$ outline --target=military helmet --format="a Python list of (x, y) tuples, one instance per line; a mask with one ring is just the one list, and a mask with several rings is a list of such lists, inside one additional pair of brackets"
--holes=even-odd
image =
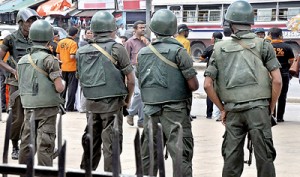
[(177, 30), (177, 19), (175, 15), (169, 10), (165, 9), (161, 9), (157, 11), (156, 11), (151, 20), (149, 28), (156, 34), (164, 36), (170, 36), (175, 34)]
[(252, 6), (247, 2), (243, 0), (239, 0), (234, 2), (229, 6), (225, 15), (225, 20), (229, 22), (229, 23), (240, 24), (250, 24), (250, 25), (254, 24), (254, 15)]
[(116, 30), (117, 29), (117, 25), (114, 16), (110, 13), (106, 11), (98, 11), (98, 12), (94, 14), (91, 20), (91, 30), (94, 32), (111, 32)]
[(24, 22), (26, 22), (29, 18), (34, 17), (36, 17), (38, 20), (40, 17), (35, 10), (29, 8), (25, 8), (18, 11), (20, 12), (17, 13), (16, 22), (18, 23), (22, 20)]
[(254, 32), (256, 33), (254, 34), (259, 33), (265, 33), (265, 32), (264, 28), (256, 28)]
[(52, 40), (54, 36), (53, 28), (50, 23), (44, 20), (38, 20), (33, 23), (32, 24), (29, 31), (29, 38), (33, 41), (47, 42)]

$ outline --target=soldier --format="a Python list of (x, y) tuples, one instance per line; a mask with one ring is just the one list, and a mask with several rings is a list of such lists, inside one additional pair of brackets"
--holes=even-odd
[[(153, 123), (153, 137), (156, 137), (158, 124), (161, 123), (167, 144), (167, 148), (174, 162), (176, 154), (176, 145), (178, 130), (177, 122), (181, 124), (183, 128), (183, 148), (182, 153), (183, 157), (181, 166), (182, 172), (181, 176), (190, 177), (192, 176), (193, 139), (191, 127), (191, 121), (189, 117), (191, 108), (192, 92), (198, 89), (199, 84), (195, 74), (197, 74), (193, 66), (193, 62), (189, 55), (182, 45), (177, 40), (171, 37), (176, 33), (177, 23), (177, 18), (171, 11), (164, 9), (156, 11), (153, 16), (150, 24), (150, 28), (157, 38), (151, 45), (141, 49), (138, 55), (137, 77), (138, 77), (141, 90), (142, 99), (145, 105), (144, 108), (145, 116), (142, 146), (142, 150), (143, 168), (146, 175), (150, 173), (157, 174), (157, 161), (155, 158), (155, 167), (153, 172), (149, 172), (150, 155), (148, 147), (149, 145), (149, 132), (148, 123), (150, 116)], [(156, 147), (156, 138), (154, 138), (154, 147)]]
[(37, 20), (32, 25), (29, 32), (29, 37), (32, 41), (33, 45), (30, 49), (28, 54), (19, 59), (18, 66), (19, 87), (20, 93), (21, 101), (25, 111), (24, 127), (21, 136), (19, 163), (25, 165), (28, 159), (30, 150), (29, 147), (31, 138), (30, 135), (31, 124), (30, 119), (34, 111), (35, 118), (36, 146), (38, 165), (43, 166), (53, 166), (53, 154), (55, 145), (56, 129), (56, 119), (59, 109), (59, 104), (63, 104), (63, 100), (60, 97), (60, 93), (65, 89), (62, 80), (61, 72), (58, 59), (54, 57), (48, 46), (53, 37), (53, 28), (46, 20)]
[(204, 88), (210, 99), (217, 105), (221, 112), (221, 119), (226, 128), (222, 148), (222, 153), (224, 160), (223, 177), (238, 177), (242, 175), (244, 160), (243, 152), (245, 137), (248, 132), (253, 143), (257, 169), (257, 177), (275, 177), (275, 168), (273, 162), (276, 156), (276, 152), (273, 145), (271, 126), (271, 116), (280, 93), (281, 85), (280, 65), (276, 58), (272, 45), (261, 38), (257, 38), (255, 34), (251, 32), (251, 27), (254, 23), (254, 16), (252, 7), (247, 1), (239, 0), (232, 3), (228, 8), (225, 18), (229, 25), (233, 33), (231, 39), (222, 41), (215, 44), (210, 63), (204, 74), (205, 78), (204, 84)]
[[(38, 14), (33, 10), (28, 8), (24, 8), (19, 11), (17, 15), (16, 20), (19, 26), (19, 29), (8, 36), (4, 39), (3, 43), (0, 47), (0, 66), (9, 72), (7, 77), (6, 82), (9, 86), (9, 92), (10, 98), (9, 105), (12, 109), (13, 114), (12, 115), (12, 122), (11, 139), (13, 147), (12, 155), (12, 159), (17, 160), (19, 153), (19, 149), (18, 142), (20, 138), (20, 133), (24, 118), (24, 110), (22, 107), (18, 89), (17, 73), (16, 69), (17, 63), (21, 57), (27, 53), (26, 49), (32, 46), (32, 43), (28, 37), (30, 27), (33, 22), (39, 18)], [(3, 63), (3, 58), (8, 51), (11, 56), (7, 62), (8, 63)]]
[[(93, 152), (92, 167), (95, 171), (101, 158), (101, 150), (103, 150), (104, 164), (104, 170), (110, 172), (112, 171), (112, 149), (113, 133), (114, 115), (117, 115), (118, 119), (120, 146), (120, 153), (122, 150), (122, 143), (123, 133), (122, 129), (123, 117), (123, 105), (130, 105), (130, 99), (133, 93), (134, 87), (134, 79), (133, 68), (131, 64), (126, 50), (123, 45), (115, 42), (114, 38), (116, 34), (117, 27), (113, 15), (105, 11), (99, 11), (91, 18), (91, 29), (94, 35), (94, 42), (81, 47), (76, 53), (77, 65), (77, 72), (83, 93), (87, 100), (86, 103), (86, 110), (92, 113), (93, 121)], [(86, 128), (82, 138), (83, 154), (80, 168), (85, 169), (86, 167), (87, 160), (89, 160), (89, 151), (87, 141), (88, 126)], [(125, 75), (127, 80), (127, 88), (125, 84)]]

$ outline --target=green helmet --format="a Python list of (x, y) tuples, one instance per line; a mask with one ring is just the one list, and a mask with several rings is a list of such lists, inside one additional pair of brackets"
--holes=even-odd
[(150, 23), (150, 27), (149, 28), (156, 34), (164, 36), (171, 36), (175, 34), (177, 30), (177, 19), (175, 15), (169, 10), (165, 9), (161, 9), (157, 11), (156, 11), (153, 16)]
[(54, 36), (53, 28), (50, 23), (44, 20), (36, 20), (31, 26), (29, 32), (29, 37), (32, 41), (47, 42), (52, 40)]
[(29, 8), (25, 8), (18, 11), (20, 12), (17, 13), (16, 22), (19, 23), (21, 21), (26, 22), (29, 18), (34, 17), (36, 17), (38, 20), (40, 17), (35, 10)]
[(94, 14), (91, 20), (91, 30), (94, 32), (111, 32), (116, 30), (117, 28), (116, 22), (114, 16), (110, 13), (106, 11), (98, 11), (98, 12)]
[(248, 24), (253, 25), (254, 23), (254, 15), (252, 6), (247, 2), (243, 0), (239, 0), (234, 2), (229, 6), (225, 15), (225, 20), (229, 22), (229, 23), (240, 24)]

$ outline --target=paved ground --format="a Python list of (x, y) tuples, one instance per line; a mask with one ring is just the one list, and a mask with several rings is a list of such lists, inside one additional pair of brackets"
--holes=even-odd
[[(221, 155), (220, 150), (224, 128), (221, 123), (211, 120), (205, 118), (205, 99), (194, 99), (193, 111), (191, 112), (198, 117), (192, 122), (195, 145), (193, 163), (193, 172), (195, 177), (216, 177), (221, 176), (222, 166), (223, 161)], [(300, 116), (299, 111), (300, 104), (288, 103), (285, 118), (286, 122), (279, 124), (273, 128), (273, 134), (275, 146), (278, 154), (275, 162), (277, 174), (278, 177), (299, 177), (300, 175), (299, 163), (300, 159), (300, 127)], [(86, 121), (84, 114), (80, 113), (67, 113), (63, 119), (63, 136), (67, 141), (67, 168), (78, 168), (80, 163), (82, 151), (80, 140)], [(135, 166), (133, 140), (137, 127), (131, 127), (124, 122), (124, 149), (121, 157), (123, 174), (135, 174)], [(256, 176), (255, 161), (250, 167), (245, 165), (243, 177), (252, 177)], [(4, 142), (5, 122), (0, 122), (0, 142)], [(172, 165), (169, 158), (166, 162), (167, 177), (172, 177)], [(102, 172), (103, 166), (103, 162), (101, 162), (97, 170)], [(18, 161), (9, 160), (9, 163), (16, 164)], [(247, 151), (245, 151), (245, 158), (248, 158)], [(0, 147), (0, 153), (2, 156), (2, 147)], [(54, 164), (58, 164), (56, 160)], [(7, 116), (4, 113), (4, 118)]]
[[(194, 148), (193, 169), (193, 173), (195, 177), (220, 177), (222, 170), (223, 160), (220, 152), (224, 127), (221, 123), (211, 120), (205, 118), (206, 104), (204, 99), (202, 99), (205, 95), (202, 87), (203, 79), (200, 77), (203, 76), (203, 71), (199, 71), (199, 81), (201, 85), (199, 89), (195, 94), (192, 111), (192, 115), (197, 115), (197, 119), (192, 122), (195, 146)], [(300, 177), (300, 171), (299, 167), (300, 157), (300, 115), (299, 113), (300, 103), (298, 103), (297, 93), (300, 86), (297, 81), (293, 81), (292, 86), (292, 90), (289, 94), (289, 100), (296, 97), (295, 101), (288, 101), (285, 116), (285, 122), (278, 125), (273, 128), (273, 135), (275, 147), (277, 151), (277, 157), (275, 161), (276, 172), (278, 177)], [(73, 168), (78, 169), (80, 164), (82, 151), (81, 144), (81, 138), (86, 122), (85, 114), (79, 113), (67, 113), (63, 118), (63, 137), (67, 142), (67, 160), (66, 164), (67, 168)], [(133, 139), (137, 128), (127, 125), (125, 118), (123, 127), (124, 133), (124, 137), (123, 152), (121, 156), (122, 170), (124, 174), (129, 174), (133, 175), (135, 172), (135, 165)], [(242, 177), (252, 177), (256, 176), (255, 161), (253, 158), (253, 164), (249, 167), (245, 165)], [(2, 157), (3, 147), (5, 127), (5, 121), (0, 123), (0, 153)], [(170, 158), (166, 162), (167, 177), (172, 177), (172, 166)], [(103, 162), (101, 162), (97, 170), (98, 171), (102, 171), (103, 167)], [(17, 164), (17, 162), (10, 159), (8, 163)], [(245, 148), (245, 158), (248, 158), (248, 152)], [(3, 118), (6, 119), (7, 114), (3, 114)], [(57, 160), (55, 160), (55, 164), (57, 164)]]

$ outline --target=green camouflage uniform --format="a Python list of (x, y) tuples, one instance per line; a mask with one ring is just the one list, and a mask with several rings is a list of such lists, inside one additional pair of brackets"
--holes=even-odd
[[(24, 112), (18, 92), (16, 92), (18, 89), (18, 82), (15, 77), (13, 73), (8, 73), (8, 75), (5, 83), (9, 85), (9, 94), (10, 96), (9, 105), (12, 109), (13, 114), (12, 115), (12, 122), (11, 135), (10, 137), (13, 142), (16, 146), (19, 143), (17, 143), (20, 138), (20, 133), (21, 129), (24, 119)], [(27, 53), (26, 49), (32, 46), (32, 44), (31, 40), (24, 38), (20, 29), (19, 29), (10, 35), (5, 38), (1, 47), (4, 51), (6, 51), (10, 52), (11, 57), (8, 58), (7, 64), (11, 66), (12, 68), (16, 69), (17, 62), (19, 61), (21, 57), (27, 54)]]
[[(224, 108), (227, 113), (226, 118), (226, 129), (222, 146), (222, 155), (224, 159), (223, 177), (238, 177), (242, 174), (244, 163), (244, 144), (247, 133), (249, 133), (253, 143), (257, 169), (259, 177), (275, 177), (275, 170), (273, 162), (276, 156), (276, 152), (273, 146), (271, 127), (271, 118), (269, 108), (269, 104), (271, 97), (271, 79), (268, 72), (281, 67), (277, 60), (271, 44), (259, 38), (257, 38), (255, 34), (248, 31), (245, 31), (232, 35), (232, 39), (219, 42), (215, 44), (214, 51), (211, 57), (209, 65), (203, 76), (210, 77), (214, 80), (216, 91), (220, 99), (224, 104)], [(251, 50), (245, 48), (236, 41), (241, 41), (246, 46)], [(260, 58), (253, 54), (250, 50), (256, 53)]]
[[(150, 156), (148, 147), (149, 145), (149, 135), (148, 122), (151, 116), (153, 127), (153, 137), (156, 137), (158, 127), (157, 124), (161, 123), (164, 135), (166, 138), (166, 146), (173, 160), (173, 166), (175, 163), (175, 157), (177, 152), (176, 147), (178, 128), (175, 122), (181, 123), (183, 130), (183, 159), (181, 167), (182, 169), (182, 176), (188, 177), (192, 177), (192, 162), (194, 142), (191, 127), (190, 115), (192, 94), (188, 87), (187, 80), (194, 77), (197, 73), (193, 67), (193, 63), (188, 53), (178, 41), (169, 37), (158, 39), (154, 42), (152, 44), (162, 55), (172, 62), (177, 64), (178, 68), (174, 68), (161, 60), (153, 53), (149, 47), (146, 47), (140, 50), (138, 57), (137, 75), (141, 91), (142, 99), (145, 105), (144, 110), (145, 114), (144, 129), (142, 136), (142, 157), (144, 174), (149, 175)], [(154, 149), (155, 164), (153, 174), (157, 174), (157, 154), (156, 147)], [(156, 138), (154, 138), (154, 148), (157, 145)], [(174, 170), (176, 167), (172, 166)]]
[[(114, 114), (116, 114), (118, 118), (120, 144), (120, 154), (122, 149), (123, 130), (122, 132), (123, 118), (122, 111), (124, 104), (124, 100), (128, 92), (124, 82), (125, 77), (124, 76), (133, 71), (133, 68), (125, 48), (120, 44), (116, 43), (112, 38), (107, 37), (103, 37), (100, 39), (96, 39), (95, 44), (99, 45), (111, 55), (118, 63), (115, 65), (97, 49), (89, 43), (78, 50), (76, 54), (77, 62), (77, 72), (83, 93), (87, 100), (86, 103), (86, 110), (91, 112), (93, 116), (93, 148), (92, 167), (94, 171), (97, 168), (101, 157), (101, 151), (103, 151), (104, 163), (104, 170), (112, 173), (112, 150), (113, 132)], [(82, 137), (82, 144), (84, 152), (82, 158), (80, 168), (85, 169), (86, 167), (86, 160), (89, 160), (88, 154), (87, 141), (88, 125)]]
[[(20, 95), (22, 104), (25, 110), (25, 116), (24, 123), (21, 135), (21, 139), (19, 161), (20, 164), (26, 164), (30, 151), (29, 146), (31, 142), (30, 135), (30, 126), (31, 128), (30, 118), (32, 114), (32, 109), (35, 113), (36, 148), (38, 163), (38, 165), (45, 166), (53, 166), (53, 153), (55, 145), (56, 129), (56, 119), (59, 109), (58, 107), (62, 102), (60, 95), (56, 90), (54, 84), (55, 79), (61, 76), (59, 61), (54, 57), (49, 49), (42, 46), (37, 45), (30, 48), (30, 54), (23, 56), (18, 63), (18, 72), (20, 87)], [(48, 76), (46, 76), (35, 69), (28, 60), (28, 55), (31, 55), (33, 62), (41, 69), (48, 73)]]

